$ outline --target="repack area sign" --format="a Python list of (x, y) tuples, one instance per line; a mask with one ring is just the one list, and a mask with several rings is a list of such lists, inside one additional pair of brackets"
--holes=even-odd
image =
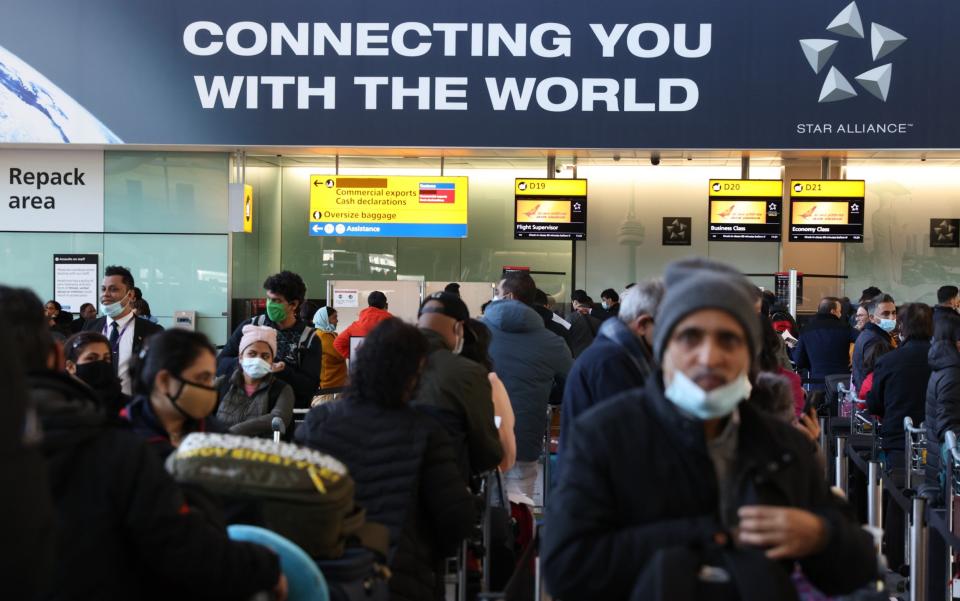
[(103, 151), (43, 150), (0, 150), (0, 231), (69, 232), (102, 232), (104, 216), (103, 203), (104, 183)]
[(515, 183), (515, 239), (582, 240), (586, 240), (587, 222), (587, 179), (544, 179), (516, 178)]
[[(45, 0), (4, 0), (0, 35), (0, 143), (40, 143), (361, 146), (410, 147), (635, 148), (954, 148), (959, 137), (960, 57), (960, 4), (954, 0), (927, 0), (920, 6), (900, 0), (806, 0), (800, 3), (765, 0), (646, 2), (626, 9), (623, 2), (518, 2), (507, 0), (436, 2), (432, 0), (354, 0), (347, 2), (232, 0)], [(70, 40), (69, 52), (58, 41)]]
[(710, 241), (781, 241), (781, 224), (783, 184), (782, 180), (709, 180), (709, 214), (708, 237)]
[(399, 237), (462, 238), (467, 236), (467, 193), (468, 181), (466, 177), (417, 176), (358, 176), (312, 175), (310, 179), (310, 210), (308, 232), (310, 236)]
[(793, 180), (790, 185), (791, 201), (790, 242), (822, 242), (829, 241), (862, 243), (864, 232), (864, 206), (865, 184), (864, 180)]

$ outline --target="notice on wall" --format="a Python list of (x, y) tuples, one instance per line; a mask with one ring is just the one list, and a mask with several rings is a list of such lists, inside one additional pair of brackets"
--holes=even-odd
[(104, 167), (102, 151), (1, 150), (0, 155), (0, 231), (65, 232), (103, 232)]
[(312, 175), (310, 179), (310, 209), (308, 230), (309, 236), (403, 237), (462, 238), (467, 236), (467, 189), (468, 181), (466, 177), (418, 176), (363, 176)]
[(98, 301), (98, 254), (54, 254), (54, 300), (60, 303), (64, 312), (79, 312), (81, 306), (85, 303), (90, 303), (96, 306)]
[(355, 289), (333, 289), (333, 308), (355, 308), (359, 307), (359, 290)]

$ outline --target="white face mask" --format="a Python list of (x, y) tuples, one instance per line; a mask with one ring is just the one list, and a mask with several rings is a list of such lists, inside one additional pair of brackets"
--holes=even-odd
[(602, 302), (601, 305), (604, 310), (609, 310), (609, 304), (606, 302)]
[(740, 375), (731, 382), (710, 391), (705, 391), (681, 371), (676, 371), (672, 381), (665, 391), (665, 397), (673, 403), (684, 412), (700, 420), (707, 420), (725, 417), (734, 411), (738, 404), (749, 397), (752, 387), (745, 372)]
[(242, 358), (240, 362), (242, 370), (251, 378), (257, 380), (261, 379), (271, 372), (271, 366), (269, 363), (258, 357)]
[(124, 312), (125, 308), (124, 301), (122, 300), (116, 303), (108, 304), (102, 304), (102, 308), (104, 315), (114, 319)]

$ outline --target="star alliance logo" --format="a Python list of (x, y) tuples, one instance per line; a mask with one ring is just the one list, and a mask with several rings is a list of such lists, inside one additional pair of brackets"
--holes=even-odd
[[(883, 102), (887, 100), (892, 79), (893, 63), (887, 63), (869, 69), (853, 78), (866, 91)], [(865, 32), (859, 9), (855, 0), (845, 8), (827, 25), (826, 30), (839, 36), (856, 39), (865, 40)], [(905, 36), (883, 25), (873, 22), (870, 29), (870, 45), (873, 61), (875, 63), (897, 49), (907, 40)], [(806, 60), (817, 75), (826, 67), (839, 44), (838, 40), (813, 38), (798, 40)], [(849, 99), (859, 95), (850, 82), (836, 67), (831, 66), (822, 85), (818, 103), (836, 102)]]
[(691, 245), (691, 241), (690, 232), (692, 223), (692, 219), (688, 217), (663, 217), (662, 245), (666, 246), (679, 245)]
[(958, 238), (958, 229), (960, 229), (960, 220), (956, 219), (931, 219), (930, 244), (931, 247), (952, 248), (960, 247), (960, 238)]

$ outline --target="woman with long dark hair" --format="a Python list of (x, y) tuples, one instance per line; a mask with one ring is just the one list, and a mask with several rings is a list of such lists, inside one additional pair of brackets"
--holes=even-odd
[(442, 427), (434, 418), (411, 407), (409, 403), (417, 388), (428, 350), (427, 341), (417, 328), (392, 318), (381, 323), (366, 336), (364, 343), (351, 358), (351, 384), (344, 398), (314, 407), (296, 433), (297, 442), (334, 456), (346, 464), (355, 482), (357, 503), (366, 508), (368, 520), (386, 525), (390, 534), (391, 600), (434, 599), (440, 583), (436, 567), (472, 529), (476, 515), (474, 502), (463, 483), (451, 443)]

